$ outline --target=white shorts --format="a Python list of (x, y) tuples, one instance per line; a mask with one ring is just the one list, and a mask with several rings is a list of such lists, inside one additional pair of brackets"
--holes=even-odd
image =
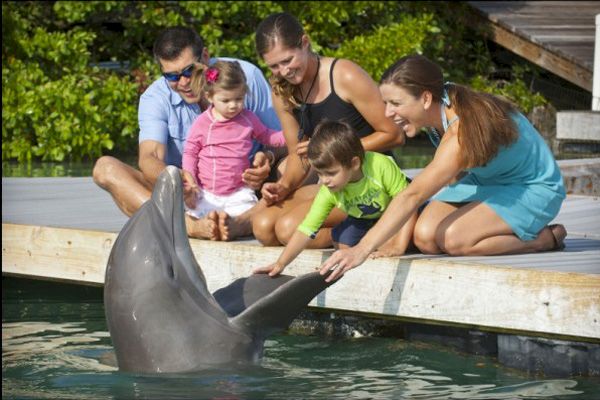
[(189, 209), (186, 205), (186, 213), (197, 218), (202, 218), (212, 211), (224, 211), (230, 216), (235, 217), (243, 213), (254, 206), (258, 201), (254, 191), (246, 186), (228, 195), (217, 195), (204, 190), (200, 189), (196, 206), (194, 209)]

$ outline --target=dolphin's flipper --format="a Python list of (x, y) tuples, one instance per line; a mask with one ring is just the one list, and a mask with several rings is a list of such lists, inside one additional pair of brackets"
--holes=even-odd
[(324, 281), (327, 276), (321, 276), (318, 272), (314, 272), (299, 276), (290, 280), (261, 299), (248, 306), (246, 310), (231, 320), (233, 324), (245, 330), (253, 332), (259, 337), (263, 338), (275, 332), (286, 329), (293, 320), (312, 299), (331, 284)]
[(294, 277), (286, 275), (279, 275), (275, 277), (270, 277), (265, 274), (255, 274), (248, 277), (235, 280), (233, 283), (214, 292), (213, 296), (225, 311), (229, 317), (234, 317), (244, 311), (250, 306), (256, 302), (274, 291), (281, 286), (294, 278)]

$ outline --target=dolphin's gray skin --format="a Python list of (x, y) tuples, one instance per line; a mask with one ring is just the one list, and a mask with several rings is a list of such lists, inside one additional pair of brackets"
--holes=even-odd
[(185, 226), (180, 171), (174, 167), (167, 167), (157, 180), (152, 196), (124, 226), (112, 248), (106, 271), (104, 301), (107, 320), (119, 368), (124, 371), (143, 373), (179, 372), (199, 370), (209, 365), (258, 361), (262, 354), (264, 339), (275, 332), (286, 328), (304, 307), (320, 292), (329, 286), (317, 272), (297, 277), (281, 276), (274, 278), (261, 274), (238, 280), (211, 295), (204, 277), (191, 249)]

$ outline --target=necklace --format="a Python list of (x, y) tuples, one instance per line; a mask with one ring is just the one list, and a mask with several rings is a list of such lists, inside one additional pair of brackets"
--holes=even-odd
[(305, 123), (304, 122), (305, 118), (306, 108), (307, 107), (306, 102), (313, 88), (319, 74), (320, 64), (320, 58), (317, 54), (317, 66), (315, 74), (306, 95), (302, 101), (300, 108), (300, 126), (298, 134), (298, 140), (300, 141), (304, 135), (304, 127)]

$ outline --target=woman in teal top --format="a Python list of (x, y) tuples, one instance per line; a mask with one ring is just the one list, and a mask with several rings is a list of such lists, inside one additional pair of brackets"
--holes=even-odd
[(412, 138), (423, 128), (437, 148), (433, 160), (391, 203), (379, 221), (355, 247), (334, 253), (321, 268), (323, 274), (335, 267), (328, 280), (336, 279), (346, 271), (361, 264), (369, 254), (401, 227), (420, 205), (432, 198), (419, 217), (414, 232), (414, 244), (425, 254), (477, 255), (515, 254), (563, 249), (566, 231), (563, 225), (548, 225), (556, 216), (565, 197), (565, 191), (560, 171), (549, 148), (529, 121), (508, 102), (492, 95), (477, 92), (460, 85), (443, 83), (443, 75), (440, 67), (423, 56), (415, 55), (401, 58), (383, 74), (380, 87), (386, 106), (386, 114)]

